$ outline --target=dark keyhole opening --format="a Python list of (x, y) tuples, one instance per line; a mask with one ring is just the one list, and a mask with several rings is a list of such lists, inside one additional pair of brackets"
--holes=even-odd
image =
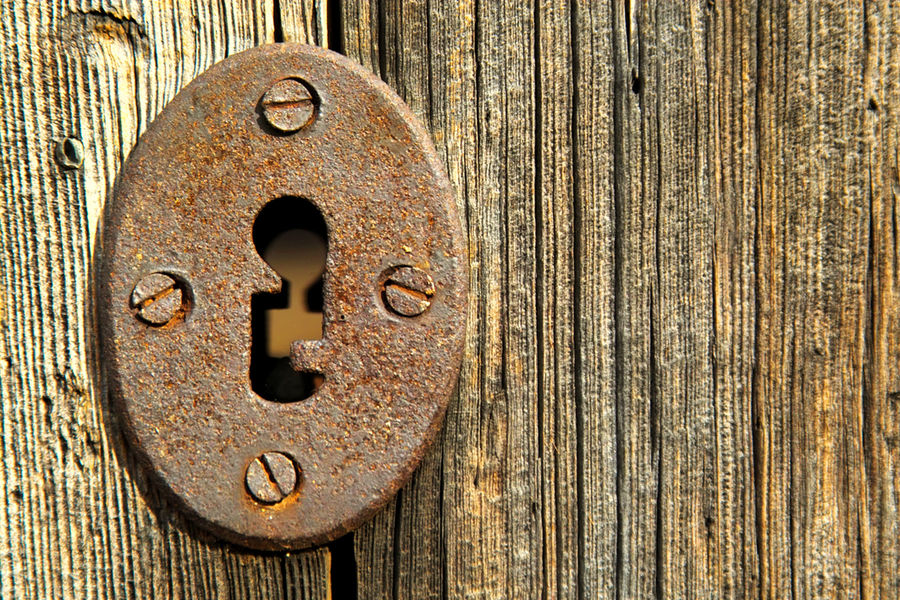
[(327, 227), (320, 212), (310, 201), (297, 197), (284, 197), (269, 202), (259, 213), (254, 223), (253, 240), (259, 255), (283, 278), (282, 292), (255, 294), (251, 301), (252, 335), (250, 377), (253, 391), (265, 399), (280, 402), (293, 402), (309, 398), (324, 381), (323, 374), (295, 371), (290, 364), (290, 343), (298, 339), (322, 339), (324, 270), (327, 250)]

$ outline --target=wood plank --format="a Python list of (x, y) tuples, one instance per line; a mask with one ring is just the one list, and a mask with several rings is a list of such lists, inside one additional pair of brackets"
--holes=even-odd
[[(0, 459), (3, 465), (0, 484), (0, 598), (326, 598), (329, 594), (329, 550), (280, 555), (251, 553), (220, 543), (195, 530), (150, 489), (128, 455), (102, 392), (91, 305), (90, 278), (97, 224), (119, 167), (142, 130), (180, 88), (213, 63), (234, 52), (274, 40), (274, 2), (239, 1), (226, 3), (47, 2), (30, 4), (8, 1), (0, 4), (0, 86), (4, 119), (0, 130), (2, 194), (0, 208)], [(68, 135), (79, 139), (84, 145), (84, 165), (77, 170), (62, 170), (53, 160), (55, 141)], [(306, 24), (282, 19), (296, 38), (303, 38)]]
[[(732, 323), (715, 319), (746, 305), (746, 298), (721, 296), (716, 288), (715, 269), (729, 270), (728, 262), (715, 264), (716, 207), (729, 216), (732, 198), (716, 196), (710, 177), (719, 157), (709, 155), (716, 140), (710, 130), (708, 95), (721, 102), (722, 90), (712, 85), (707, 45), (711, 22), (708, 6), (666, 4), (628, 6), (626, 2), (617, 13), (617, 157), (617, 275), (617, 304), (619, 400), (617, 410), (622, 421), (620, 486), (622, 554), (618, 576), (621, 596), (714, 598), (741, 591), (722, 586), (720, 570), (732, 568), (734, 548), (720, 548), (719, 533), (735, 526), (720, 519), (720, 512), (732, 512), (736, 495), (747, 494), (748, 479), (729, 486), (718, 469), (723, 461), (741, 461), (749, 467), (749, 453), (735, 455), (742, 443), (717, 435), (730, 427), (731, 413), (741, 410), (727, 390), (716, 390), (716, 365), (727, 372), (742, 354), (718, 356), (715, 347), (720, 327), (725, 335)], [(726, 305), (717, 316), (717, 301)]]
[[(593, 174), (594, 161), (578, 163), (583, 154), (576, 149), (577, 128), (585, 123), (573, 114), (580, 89), (575, 81), (573, 34), (577, 36), (572, 7), (554, 0), (543, 0), (535, 4), (535, 167), (537, 184), (535, 194), (536, 287), (538, 295), (534, 313), (537, 320), (538, 396), (534, 399), (539, 417), (537, 436), (541, 499), (531, 510), (541, 515), (543, 578), (541, 587), (544, 597), (575, 597), (584, 575), (593, 580), (598, 570), (610, 572), (614, 557), (606, 552), (597, 562), (583, 563), (580, 535), (586, 517), (599, 508), (602, 522), (614, 507), (610, 497), (594, 494), (612, 486), (615, 454), (614, 420), (604, 418), (604, 408), (611, 406), (613, 385), (582, 403), (578, 397), (583, 388), (602, 377), (607, 385), (611, 380), (594, 370), (596, 351), (611, 342), (610, 311), (604, 303), (612, 298), (611, 279), (599, 279), (604, 273), (577, 271), (584, 260), (583, 242), (594, 243), (581, 237), (583, 206), (579, 202), (580, 174)], [(600, 327), (601, 336), (582, 345), (583, 304), (593, 305), (594, 294), (601, 304), (598, 313), (587, 312), (591, 327)], [(601, 247), (586, 246), (592, 257), (611, 265), (611, 229), (599, 230)], [(601, 147), (596, 155), (601, 163), (609, 158), (607, 128), (594, 132)], [(596, 428), (588, 445), (578, 436), (585, 419)], [(605, 528), (597, 541), (611, 549), (611, 528)], [(584, 476), (591, 483), (600, 483), (601, 490), (587, 488), (589, 497), (585, 497)], [(611, 77), (596, 79), (593, 83), (611, 90)], [(593, 10), (593, 17), (611, 22), (604, 10)], [(608, 178), (601, 183), (604, 192), (610, 190)], [(602, 102), (610, 103), (607, 93)]]
[[(625, 456), (620, 441), (626, 429), (626, 415), (637, 423), (642, 420), (640, 403), (629, 400), (630, 410), (622, 412), (619, 398), (624, 401), (626, 349), (641, 348), (638, 340), (624, 345), (622, 337), (625, 324), (618, 315), (626, 297), (622, 292), (621, 245), (623, 238), (616, 233), (623, 224), (617, 190), (621, 189), (622, 166), (615, 163), (621, 153), (621, 134), (615, 123), (622, 118), (616, 111), (618, 73), (616, 53), (617, 8), (613, 2), (606, 7), (583, 1), (575, 3), (569, 18), (572, 71), (572, 94), (572, 192), (575, 310), (575, 362), (572, 366), (576, 380), (574, 404), (577, 417), (574, 435), (577, 444), (579, 473), (577, 541), (578, 557), (578, 598), (615, 598), (622, 581), (623, 527), (632, 520), (623, 510), (622, 462)], [(642, 305), (638, 288), (631, 291), (627, 304), (637, 307)], [(633, 459), (647, 461), (650, 457), (635, 453)], [(556, 154), (548, 146), (543, 155)]]
[[(892, 261), (884, 255), (884, 221), (873, 227), (875, 215), (884, 218), (883, 202), (893, 202), (882, 182), (874, 189), (865, 146), (873, 150), (875, 116), (867, 113), (866, 78), (880, 76), (869, 53), (882, 47), (881, 33), (869, 32), (870, 19), (864, 6), (839, 1), (761, 6), (760, 85), (763, 100), (758, 104), (760, 169), (757, 412), (761, 582), (764, 597), (779, 597), (788, 589), (798, 598), (870, 597), (886, 556), (873, 548), (868, 523), (869, 492), (881, 497), (873, 505), (877, 516), (884, 494), (896, 495), (896, 475), (886, 476), (878, 438), (897, 424), (869, 422), (869, 410), (883, 415), (890, 402), (886, 393), (894, 367), (869, 360), (874, 323), (887, 315), (871, 313), (875, 289), (882, 301), (891, 299)], [(880, 478), (867, 481), (865, 428), (875, 447), (867, 452)], [(897, 595), (897, 587), (881, 588), (887, 598)], [(882, 390), (875, 397), (865, 383), (868, 373), (871, 385)], [(886, 24), (896, 36), (897, 22)], [(878, 327), (882, 342), (888, 330)], [(896, 537), (884, 549), (896, 548)]]
[(900, 147), (900, 41), (896, 33), (900, 10), (889, 2), (877, 2), (867, 6), (863, 15), (866, 52), (862, 73), (862, 96), (858, 99), (866, 104), (862, 133), (862, 156), (867, 178), (864, 200), (869, 203), (869, 238), (866, 295), (866, 311), (862, 406), (862, 448), (864, 456), (864, 488), (861, 492), (864, 515), (860, 522), (861, 566), (860, 594), (866, 598), (889, 598), (900, 590), (900, 436), (900, 362), (897, 357), (900, 346), (900, 319), (896, 316), (900, 305), (900, 238), (898, 234), (898, 201), (900, 197), (898, 154)]
[(714, 521), (706, 523), (714, 553), (720, 558), (710, 574), (712, 597), (755, 598), (759, 592), (758, 529), (755, 497), (753, 416), (754, 400), (753, 374), (756, 363), (756, 273), (758, 172), (755, 160), (757, 120), (756, 48), (759, 43), (754, 2), (735, 2), (707, 6), (702, 47), (694, 54), (702, 56), (709, 72), (707, 85), (700, 90), (698, 110), (703, 111), (708, 126), (703, 144), (709, 157), (705, 168), (706, 188), (712, 208), (712, 354), (714, 413)]
[[(434, 2), (384, 4), (347, 2), (344, 6), (345, 47), (350, 55), (377, 70), (408, 101), (432, 131), (468, 219), (473, 267), (473, 301), (467, 363), (444, 436), (443, 477), (429, 476), (432, 497), (441, 497), (440, 510), (402, 502), (392, 507), (393, 515), (357, 533), (361, 597), (416, 597), (423, 589), (389, 585), (417, 573), (442, 572), (447, 597), (502, 597), (567, 596), (577, 593), (582, 568), (605, 569), (607, 580), (612, 580), (614, 529), (606, 528), (601, 560), (586, 566), (580, 563), (579, 541), (581, 472), (576, 395), (578, 385), (606, 394), (585, 410), (605, 441), (591, 442), (592, 510), (615, 517), (615, 500), (605, 492), (614, 487), (614, 435), (612, 385), (596, 384), (595, 373), (581, 369), (585, 383), (576, 382), (576, 261), (573, 241), (579, 207), (574, 203), (571, 34), (573, 14), (563, 5), (486, 5)], [(612, 360), (600, 358), (600, 348), (612, 347), (611, 277), (598, 282), (600, 294), (589, 315), (602, 320), (586, 334), (592, 353), (587, 368), (597, 359), (611, 376)], [(398, 563), (378, 547), (394, 546), (393, 557), (435, 533), (441, 538), (426, 545), (442, 550), (441, 561)], [(613, 248), (609, 204), (590, 219), (606, 220), (604, 243), (606, 270), (611, 271)], [(611, 195), (608, 172), (594, 180)], [(398, 536), (397, 518), (416, 524)], [(596, 160), (610, 161), (608, 151)]]
[(274, 41), (281, 42), (294, 42), (329, 47), (328, 28), (328, 0), (276, 0), (273, 10)]

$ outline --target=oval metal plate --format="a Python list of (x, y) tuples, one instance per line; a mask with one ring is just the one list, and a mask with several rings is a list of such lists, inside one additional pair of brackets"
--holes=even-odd
[[(386, 503), (411, 475), (439, 428), (460, 367), (467, 301), (467, 255), (453, 193), (426, 132), (402, 101), (371, 73), (330, 51), (293, 44), (277, 44), (246, 51), (214, 66), (179, 93), (146, 130), (124, 166), (104, 219), (98, 288), (104, 364), (113, 401), (131, 445), (157, 477), (191, 514), (227, 540), (258, 549), (300, 548), (327, 542), (358, 526)], [(310, 399), (291, 403), (270, 402), (253, 393), (250, 382), (251, 296), (279, 290), (280, 278), (260, 257), (252, 241), (253, 221), (268, 201), (287, 196), (305, 197), (321, 211), (328, 229), (322, 340), (295, 343), (291, 355), (296, 368), (324, 373), (324, 383)], [(285, 77), (308, 81), (316, 96), (315, 119), (290, 135), (267, 127), (262, 111), (265, 92)], [(275, 504), (260, 503), (249, 494), (245, 478), (256, 458), (274, 451), (296, 460), (299, 483), (286, 499)], [(429, 308), (410, 319), (387, 310), (382, 293), (387, 274), (405, 264), (429, 273), (435, 285)], [(135, 285), (152, 272), (167, 274), (175, 283), (180, 307), (176, 318), (163, 326), (139, 317)]]

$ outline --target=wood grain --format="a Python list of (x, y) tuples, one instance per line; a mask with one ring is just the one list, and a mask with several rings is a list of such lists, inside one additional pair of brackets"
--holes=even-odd
[(889, 3), (801, 2), (477, 2), (348, 0), (342, 4), (345, 51), (377, 72), (411, 104), (435, 137), (468, 222), (473, 290), (466, 363), (440, 448), (391, 508), (355, 535), (360, 598), (608, 598), (892, 598), (898, 596), (898, 451), (897, 198), (898, 13)]
[[(90, 298), (91, 261), (98, 221), (120, 165), (141, 132), (168, 100), (191, 79), (228, 54), (274, 40), (274, 3), (245, 0), (233, 2), (3, 2), (0, 6), (0, 96), (4, 115), (0, 129), (2, 197), (0, 203), (0, 455), (2, 470), (0, 485), (0, 598), (129, 598), (328, 598), (331, 555), (327, 549), (288, 555), (251, 554), (196, 533), (148, 487), (129, 460), (102, 395)], [(85, 161), (80, 169), (62, 170), (53, 160), (55, 141), (70, 135), (84, 144)], [(306, 40), (307, 21), (281, 20), (293, 37)]]
[(886, 78), (896, 67), (897, 20), (887, 3), (856, 6), (827, 2), (785, 6), (761, 11), (760, 34), (774, 42), (761, 48), (759, 122), (760, 179), (758, 252), (759, 286), (757, 399), (758, 455), (761, 585), (769, 598), (788, 588), (798, 597), (894, 597), (900, 588), (896, 563), (898, 538), (883, 532), (897, 526), (897, 448), (887, 441), (896, 435), (897, 421), (884, 418), (897, 408), (890, 393), (897, 388), (895, 332), (897, 319), (895, 229), (896, 144), (883, 136), (899, 105), (895, 84)]

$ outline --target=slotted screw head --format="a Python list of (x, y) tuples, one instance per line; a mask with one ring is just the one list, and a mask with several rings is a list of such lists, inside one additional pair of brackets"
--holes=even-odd
[(135, 286), (132, 292), (130, 300), (131, 307), (137, 309), (136, 317), (145, 323), (158, 327), (168, 324), (176, 318), (183, 315), (185, 311), (185, 295), (181, 285), (172, 277), (163, 273), (153, 273), (141, 279)]
[(280, 452), (268, 452), (253, 460), (248, 467), (245, 477), (245, 481), (248, 492), (256, 501), (265, 504), (275, 504), (282, 501), (296, 489), (298, 478), (298, 466), (291, 458)]
[(275, 129), (284, 133), (293, 133), (306, 126), (313, 121), (315, 114), (315, 97), (309, 85), (298, 79), (289, 78), (278, 81), (268, 90), (261, 100), (262, 114), (268, 124)]
[(402, 266), (395, 269), (388, 277), (384, 285), (383, 298), (387, 307), (393, 312), (402, 316), (413, 317), (422, 314), (430, 305), (435, 289), (434, 281), (430, 275), (421, 269), (409, 266)]

